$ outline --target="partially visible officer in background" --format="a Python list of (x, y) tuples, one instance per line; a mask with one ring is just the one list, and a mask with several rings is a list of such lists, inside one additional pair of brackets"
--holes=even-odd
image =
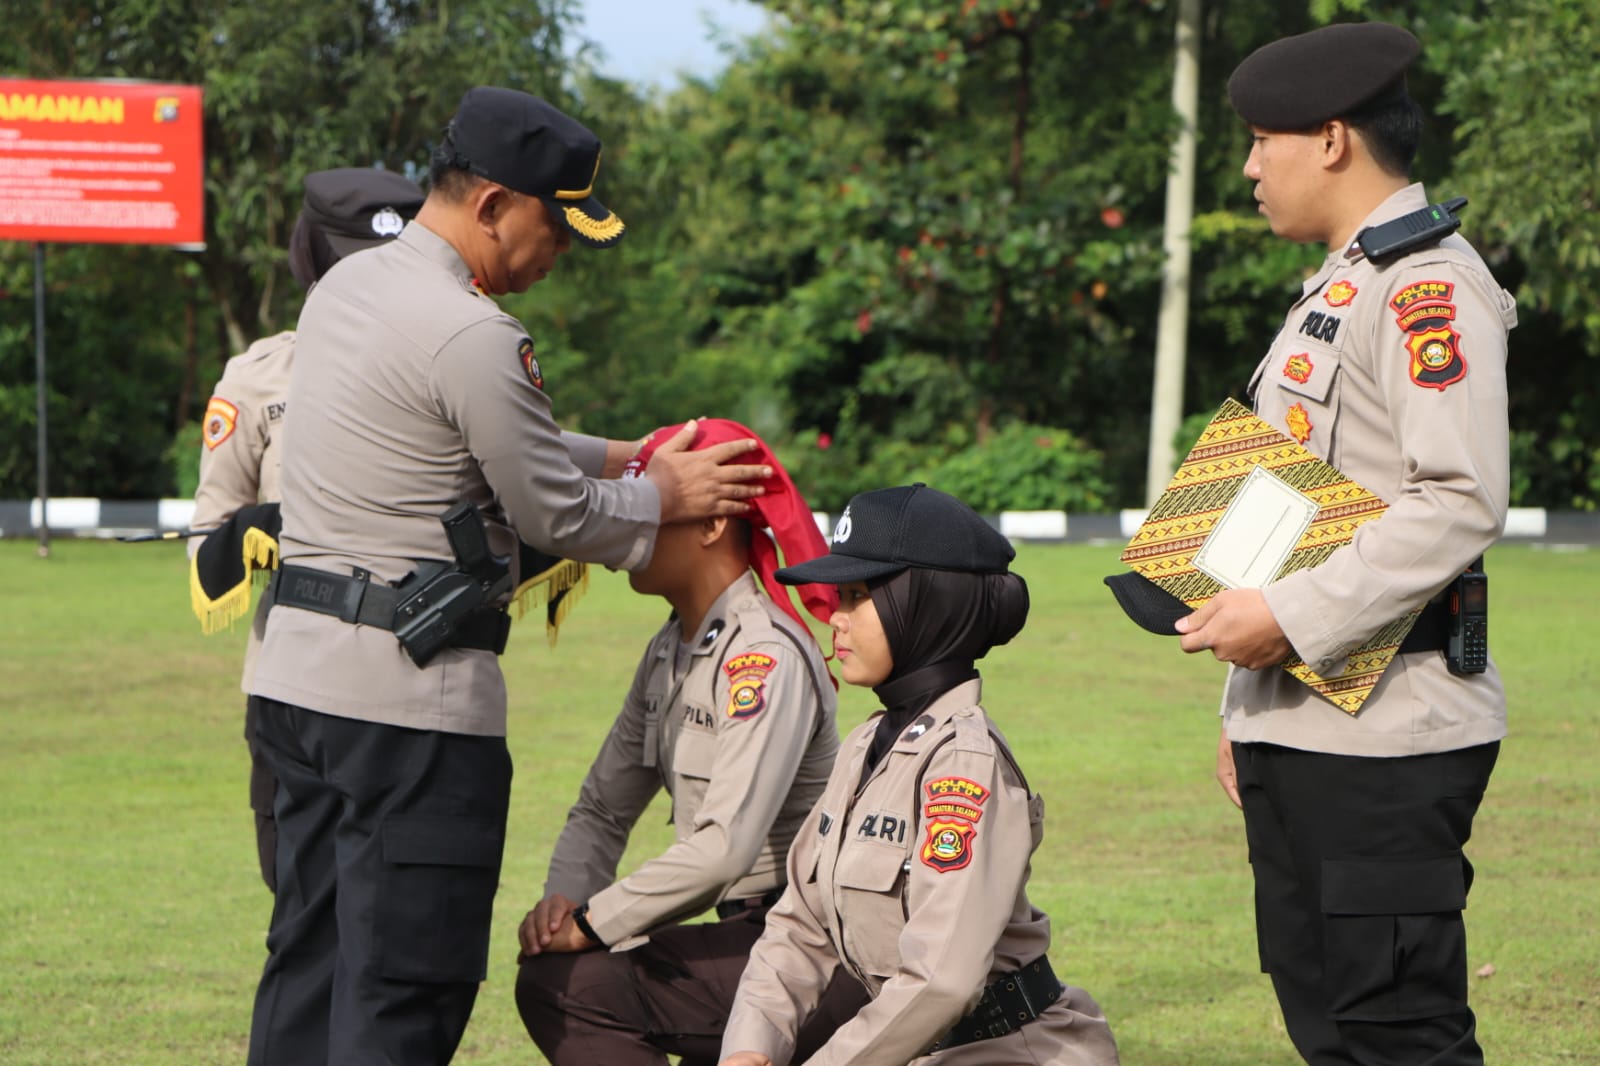
[[(1380, 252), (1375, 227), (1427, 207), (1423, 188), (1408, 177), (1420, 136), (1421, 110), (1406, 92), (1405, 70), (1421, 48), (1412, 34), (1396, 26), (1370, 23), (1331, 26), (1267, 45), (1249, 56), (1230, 77), (1229, 96), (1254, 137), (1244, 173), (1273, 232), (1292, 241), (1327, 245), (1327, 258), (1303, 288), (1251, 382), (1257, 413), (1388, 502), (1387, 511), (1324, 562), (1259, 589), (1225, 590), (1178, 624), (1186, 652), (1208, 651), (1233, 665), (1225, 690), (1217, 775), (1232, 801), (1242, 805), (1255, 886), (1261, 968), (1271, 976), (1292, 1041), (1307, 1062), (1318, 1064), (1482, 1063), (1469, 1000), (1463, 910), (1473, 871), (1463, 852), (1506, 729), (1506, 697), (1494, 663), (1446, 662), (1443, 601), (1453, 583), (1496, 541), (1505, 524), (1509, 487), (1506, 346), (1516, 307), (1471, 246), (1430, 214), (1416, 221), (1412, 245)], [(1277, 666), (1293, 650), (1325, 677), (1342, 674), (1346, 655), (1386, 624), (1426, 605), (1427, 610), (1357, 716), (1349, 716)]]
[[(651, 563), (628, 575), (635, 592), (664, 597), (674, 611), (646, 649), (616, 720), (587, 776), (550, 859), (545, 896), (523, 922), (516, 1003), (530, 1035), (552, 1066), (665, 1066), (669, 1052), (689, 1063), (715, 1063), (740, 975), (785, 882), (785, 858), (796, 831), (821, 793), (837, 753), (836, 690), (820, 647), (775, 576), (779, 549), (790, 566), (824, 555), (828, 550), (805, 501), (777, 460), (764, 449), (757, 454), (775, 470), (749, 518), (714, 517), (662, 527)], [(615, 874), (632, 829), (658, 790), (671, 796), (675, 843), (618, 881)], [(844, 978), (812, 1026), (826, 1034), (853, 1015), (865, 997)], [(696, 448), (754, 435), (736, 422), (699, 420)], [(837, 606), (837, 592), (829, 585), (802, 585), (801, 602), (824, 622)], [(677, 434), (676, 425), (653, 434), (623, 476), (642, 475), (659, 443)], [(718, 921), (680, 925), (714, 904)]]
[(430, 163), (430, 191), (417, 217), (394, 242), (338, 263), (311, 292), (300, 319), (283, 458), (281, 565), (252, 688), (260, 703), (259, 743), (278, 784), (278, 890), (250, 1037), (251, 1064), (439, 1064), (452, 1059), (485, 973), (512, 771), (506, 743), (506, 691), (498, 660), (508, 631), (503, 596), (517, 581), (496, 559), (515, 556), (517, 538), (561, 557), (629, 569), (648, 565), (659, 523), (744, 512), (770, 468), (723, 463), (754, 448), (752, 441), (687, 452), (688, 430), (662, 446), (644, 479), (616, 479), (634, 444), (560, 433), (532, 341), (489, 295), (522, 291), (548, 274), (573, 239), (602, 248), (621, 240), (624, 224), (593, 197), (601, 144), (588, 129), (539, 98), (500, 88), (475, 88), (464, 96)]
[[(227, 363), (205, 410), (199, 476), (191, 529), (214, 530), (243, 507), (279, 500), (281, 429), (287, 401), (296, 334), (291, 330), (258, 340)], [(307, 290), (342, 256), (394, 239), (422, 205), (423, 189), (398, 174), (374, 168), (341, 168), (311, 173), (305, 178), (303, 205), (292, 232), (289, 250), (290, 271), (296, 282)], [(276, 829), (272, 810), (275, 780), (262, 759), (255, 740), (257, 699), (249, 694), (253, 667), (265, 626), (268, 599), (260, 599), (247, 642), (241, 688), (247, 695), (244, 733), (251, 759), (249, 802), (254, 813), (261, 875), (270, 890), (276, 887), (274, 863)], [(225, 603), (203, 604), (202, 624), (209, 634), (232, 623), (248, 609), (249, 586), (245, 583)], [(191, 558), (200, 550), (202, 538), (188, 541)]]

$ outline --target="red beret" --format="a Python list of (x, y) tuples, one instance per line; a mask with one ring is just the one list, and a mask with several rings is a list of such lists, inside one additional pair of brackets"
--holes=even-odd
[(1420, 52), (1420, 42), (1407, 30), (1384, 22), (1336, 24), (1275, 41), (1256, 50), (1238, 66), (1227, 82), (1231, 105), (1248, 124), (1269, 130), (1304, 130), (1370, 105), (1406, 96), (1405, 69)]
[[(765, 442), (750, 429), (729, 419), (699, 418), (691, 450), (698, 450), (722, 443), (756, 438), (759, 448), (738, 458), (739, 463), (771, 466), (772, 475), (760, 482), (766, 493), (748, 501), (752, 509), (744, 517), (754, 525), (771, 530), (772, 537), (759, 535), (751, 537), (751, 565), (776, 603), (804, 626), (784, 585), (777, 582), (773, 576), (779, 566), (778, 551), (782, 552), (784, 565), (792, 566), (828, 554), (829, 548), (807, 503)], [(796, 587), (805, 608), (825, 625), (838, 605), (838, 591), (832, 584), (807, 584)], [(683, 423), (655, 430), (645, 440), (638, 452), (628, 461), (622, 477), (642, 477), (656, 449), (683, 429)]]

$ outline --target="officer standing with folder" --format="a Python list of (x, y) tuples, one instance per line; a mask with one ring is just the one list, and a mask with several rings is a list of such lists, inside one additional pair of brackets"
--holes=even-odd
[[(1401, 27), (1368, 23), (1330, 26), (1257, 49), (1231, 76), (1228, 94), (1254, 138), (1244, 173), (1274, 234), (1328, 248), (1323, 265), (1302, 288), (1250, 385), (1257, 414), (1384, 499), (1389, 508), (1325, 561), (1259, 589), (1226, 589), (1177, 625), (1183, 648), (1230, 662), (1217, 764), (1219, 780), (1244, 817), (1255, 881), (1258, 944), (1297, 1050), (1310, 1063), (1483, 1063), (1468, 1002), (1463, 909), (1473, 870), (1462, 852), (1506, 730), (1505, 693), (1493, 661), (1445, 660), (1448, 588), (1503, 532), (1509, 493), (1506, 345), (1516, 308), (1444, 208), (1433, 206), (1408, 175), (1420, 136), (1421, 111), (1406, 91), (1405, 72), (1421, 45)], [(1348, 653), (1384, 625), (1426, 605), (1422, 619), (1357, 716), (1349, 716), (1277, 666), (1293, 649), (1321, 676), (1341, 675)]]
[(574, 240), (603, 249), (623, 239), (624, 223), (594, 197), (601, 143), (587, 128), (542, 100), (510, 89), (476, 88), (466, 93), (431, 160), (429, 193), (414, 221), (393, 241), (335, 264), (310, 294), (300, 317), (282, 464), (281, 569), (251, 692), (261, 698), (257, 737), (278, 786), (277, 893), (247, 1059), (254, 1066), (442, 1064), (453, 1058), (485, 974), (492, 908), (499, 878), (512, 769), (506, 743), (506, 689), (497, 656), (505, 645), (504, 567), (520, 540), (560, 557), (632, 570), (649, 563), (660, 523), (745, 511), (768, 467), (729, 463), (755, 446), (744, 440), (690, 453), (687, 432), (663, 445), (645, 478), (618, 480), (632, 444), (560, 433), (533, 340), (489, 296), (524, 290), (547, 275)]

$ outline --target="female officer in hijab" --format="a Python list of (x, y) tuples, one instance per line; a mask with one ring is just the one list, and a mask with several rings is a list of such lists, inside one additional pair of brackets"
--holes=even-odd
[(848, 735), (819, 803), (801, 827), (788, 857), (788, 890), (771, 912), (741, 981), (722, 1046), (723, 1066), (788, 1066), (798, 1028), (838, 966), (863, 984), (872, 1000), (810, 1059), (809, 1063), (901, 1066), (913, 1060), (947, 1066), (1030, 1063), (1111, 1066), (1119, 1061), (1109, 1025), (1091, 996), (1056, 979), (1048, 959), (1049, 921), (1026, 896), (1030, 855), (1042, 838), (1043, 800), (1032, 794), (1004, 739), (980, 706), (981, 682), (974, 662), (1021, 631), (1028, 609), (1027, 585), (1007, 568), (1015, 554), (1006, 539), (955, 498), (920, 484), (863, 493), (853, 498), (835, 529), (830, 554), (777, 572), (780, 582), (838, 584), (841, 604), (830, 620), (842, 677), (849, 683), (872, 687), (886, 709)]

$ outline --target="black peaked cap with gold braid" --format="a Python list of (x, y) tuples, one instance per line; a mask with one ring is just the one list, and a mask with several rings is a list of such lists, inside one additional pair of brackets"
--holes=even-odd
[(625, 232), (624, 222), (593, 195), (600, 164), (601, 142), (594, 132), (539, 97), (504, 87), (475, 87), (464, 94), (439, 150), (445, 162), (520, 193), (541, 198), (554, 217), (564, 223), (581, 244), (604, 249), (620, 242)]

